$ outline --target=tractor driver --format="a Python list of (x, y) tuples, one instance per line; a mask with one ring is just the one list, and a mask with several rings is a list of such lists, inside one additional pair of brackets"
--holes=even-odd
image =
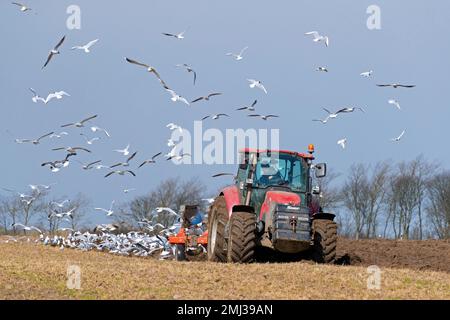
[(278, 169), (278, 164), (272, 159), (263, 159), (261, 162), (261, 174), (258, 180), (258, 183), (265, 186), (272, 185), (277, 185), (283, 182), (284, 180), (281, 175)]

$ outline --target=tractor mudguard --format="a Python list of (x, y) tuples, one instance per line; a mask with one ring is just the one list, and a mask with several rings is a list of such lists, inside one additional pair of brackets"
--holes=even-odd
[(237, 206), (241, 205), (241, 199), (239, 190), (237, 186), (229, 186), (222, 190), (221, 195), (223, 195), (225, 199), (227, 211), (229, 215), (230, 218), (232, 214), (234, 206)]

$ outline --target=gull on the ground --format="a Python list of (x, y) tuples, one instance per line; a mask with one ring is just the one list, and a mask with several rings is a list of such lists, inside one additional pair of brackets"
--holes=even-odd
[(316, 42), (324, 41), (325, 44), (328, 48), (329, 44), (329, 40), (328, 36), (324, 36), (319, 34), (320, 33), (316, 31), (312, 31), (310, 32), (306, 32), (305, 35), (313, 35), (313, 41)]
[(337, 142), (338, 146), (339, 145), (344, 149), (346, 148), (347, 140), (347, 138), (343, 138), (345, 139), (342, 139), (338, 141)]
[(39, 145), (41, 140), (47, 137), (51, 137), (50, 136), (55, 133), (54, 132), (50, 132), (36, 139), (15, 139), (15, 141), (17, 144), (32, 143), (34, 145)]
[(123, 154), (124, 156), (128, 156), (130, 153), (129, 148), (130, 150), (130, 144), (129, 144), (125, 147), (127, 148), (121, 149), (117, 149), (112, 151), (117, 152)]
[(397, 100), (393, 99), (391, 99), (387, 101), (389, 102), (387, 103), (395, 105), (400, 111), (401, 109), (400, 104)]
[(89, 117), (85, 119), (84, 119), (79, 122), (75, 122), (67, 124), (61, 126), (62, 128), (67, 127), (73, 126), (79, 128), (85, 127), (84, 126), (84, 124), (89, 121), (97, 117), (99, 115), (94, 115)]
[(41, 68), (43, 69), (47, 66), (52, 59), (54, 55), (56, 55), (60, 54), (59, 48), (63, 43), (66, 37), (65, 35), (51, 51), (50, 51), (46, 61), (43, 67)]
[(267, 94), (267, 90), (266, 89), (262, 83), (261, 81), (253, 79), (246, 79), (250, 82), (249, 87), (252, 88), (258, 88), (263, 91)]
[(75, 50), (82, 50), (86, 53), (90, 53), (90, 48), (99, 41), (99, 39), (95, 39), (84, 45), (79, 46), (75, 46), (70, 49)]
[(226, 53), (227, 56), (231, 56), (237, 61), (239, 61), (243, 59), (243, 54), (248, 48), (247, 46), (243, 48), (240, 52), (236, 54), (237, 53), (231, 53), (233, 52)]
[(211, 97), (215, 96), (222, 95), (222, 93), (213, 93), (209, 94), (207, 96), (203, 96), (196, 99), (190, 102), (193, 103), (203, 100), (208, 101), (209, 101)]
[(197, 75), (196, 73), (192, 68), (192, 67), (187, 64), (179, 64), (175, 65), (178, 67), (182, 67), (185, 68), (188, 73), (193, 73), (193, 83), (195, 86), (196, 82)]
[(395, 142), (399, 142), (403, 137), (406, 132), (406, 130), (403, 130), (401, 134), (397, 137), (396, 138), (392, 138), (391, 141)]
[(255, 107), (258, 101), (257, 100), (253, 100), (255, 101), (249, 106), (244, 106), (240, 108), (236, 109), (236, 111), (248, 110), (249, 111), (255, 111), (256, 109)]
[(250, 117), (258, 117), (265, 121), (266, 121), (270, 118), (279, 118), (279, 116), (277, 115), (271, 115), (273, 114), (267, 115), (251, 114), (247, 116)]
[(150, 159), (148, 159), (144, 161), (140, 164), (138, 168), (140, 168), (145, 165), (148, 164), (152, 164), (156, 163), (156, 160), (155, 159), (163, 153), (161, 152), (160, 152), (156, 154)]

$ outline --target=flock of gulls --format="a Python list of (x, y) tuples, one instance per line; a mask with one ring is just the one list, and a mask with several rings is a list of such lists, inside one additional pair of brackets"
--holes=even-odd
[[(94, 123), (99, 117), (98, 113), (81, 119), (63, 124), (56, 130), (46, 132), (36, 138), (18, 138), (14, 140), (17, 144), (40, 145), (44, 139), (59, 141), (72, 134), (80, 136), (80, 145), (66, 146), (62, 145), (54, 146), (50, 151), (65, 153), (56, 159), (44, 162), (40, 165), (55, 174), (68, 167), (74, 158), (82, 170), (106, 170), (104, 178), (127, 175), (135, 177), (138, 170), (147, 165), (153, 165), (161, 158), (180, 161), (185, 157), (192, 157), (189, 153), (179, 153), (177, 144), (169, 138), (167, 144), (169, 149), (168, 153), (158, 152), (136, 162), (140, 153), (132, 149), (130, 143), (122, 149), (111, 150), (125, 158), (111, 164), (104, 164), (102, 160), (94, 158), (86, 162), (78, 160), (79, 154), (91, 155), (95, 154), (95, 145), (103, 139), (112, 138), (107, 129), (98, 126)], [(68, 237), (56, 236), (52, 239), (36, 227), (15, 223), (15, 227), (27, 231), (40, 233), (40, 239), (44, 244), (88, 250), (107, 250), (112, 253), (128, 255), (147, 256), (158, 250), (162, 252), (162, 257), (169, 256), (167, 237), (179, 227), (180, 219), (179, 215), (172, 211), (177, 217), (175, 224), (168, 226), (153, 224), (146, 219), (140, 222), (148, 232), (134, 232), (116, 235), (112, 233), (120, 227), (114, 224), (97, 226), (95, 233), (83, 233), (63, 227), (60, 231), (71, 231)], [(157, 70), (149, 64), (126, 56), (124, 62), (143, 69), (155, 79), (168, 94), (171, 101), (189, 106), (202, 102), (206, 103), (221, 97), (222, 92), (211, 92), (191, 100), (172, 89)], [(31, 102), (46, 104), (72, 97), (65, 91), (55, 91), (41, 96), (34, 88), (29, 88), (32, 94)], [(312, 119), (325, 125), (325, 124), (345, 114), (357, 111), (366, 112), (362, 107), (344, 107), (334, 111), (323, 108), (327, 115), (322, 119)], [(236, 114), (247, 112), (247, 117), (259, 119), (263, 121), (280, 117), (275, 114), (256, 114), (257, 98), (252, 103), (235, 109)], [(64, 35), (49, 52), (42, 67), (43, 73), (58, 56), (64, 55), (64, 47), (68, 40)], [(76, 209), (70, 207), (70, 201), (66, 200), (60, 203), (54, 203), (54, 211), (50, 218), (69, 219)], [(70, 46), (71, 50), (85, 54), (89, 54), (99, 42), (99, 38), (83, 44)], [(320, 34), (317, 30), (304, 33), (315, 43), (323, 43), (327, 48), (330, 44), (330, 37)], [(268, 91), (261, 80), (248, 78), (247, 86), (267, 95)], [(198, 74), (190, 64), (182, 63), (174, 66), (192, 75), (192, 84), (196, 86)], [(245, 46), (238, 53), (228, 52), (224, 54), (237, 62), (244, 60), (245, 54), (249, 47)], [(176, 41), (183, 41), (188, 30), (178, 33), (163, 32), (162, 36), (172, 38)], [(232, 117), (226, 113), (204, 115), (200, 121), (223, 119)], [(114, 216), (114, 199), (108, 209), (94, 208), (108, 217)], [(376, 85), (379, 87), (412, 88), (416, 86), (396, 83)], [(35, 198), (30, 195), (16, 193), (26, 205), (31, 205)], [(33, 9), (24, 4), (13, 2), (13, 5), (18, 7), (23, 14)], [(174, 123), (170, 123), (166, 126), (169, 131), (183, 131), (183, 127)], [(360, 77), (369, 78), (373, 77), (373, 70), (360, 73)], [(40, 188), (49, 190), (50, 186), (32, 186), (33, 192), (39, 192)], [(343, 138), (336, 143), (345, 149), (347, 144), (347, 138)], [(399, 101), (391, 99), (387, 102), (401, 110)], [(318, 66), (315, 71), (328, 73), (329, 69), (324, 66)], [(398, 136), (391, 140), (397, 142), (403, 139), (406, 129)], [(136, 188), (127, 188), (122, 191), (129, 194)], [(220, 173), (212, 177), (219, 177), (227, 174)], [(158, 234), (148, 235), (154, 233), (157, 228)], [(3, 189), (15, 193), (15, 190)], [(172, 210), (166, 207), (164, 211)], [(161, 207), (157, 211), (161, 212)]]

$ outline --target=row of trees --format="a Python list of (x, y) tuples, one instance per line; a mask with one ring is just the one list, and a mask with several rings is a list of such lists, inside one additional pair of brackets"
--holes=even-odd
[[(67, 199), (65, 208), (58, 207), (57, 203), (61, 203), (64, 199), (51, 197), (49, 190), (32, 190), (26, 196), (12, 191), (10, 196), (0, 198), (0, 234), (17, 234), (24, 233), (21, 228), (14, 227), (18, 223), (28, 226), (32, 224), (51, 233), (55, 233), (59, 228), (63, 227), (70, 228), (75, 230), (80, 228), (88, 222), (86, 216), (90, 201), (87, 197), (80, 193), (71, 199)], [(60, 215), (74, 208), (70, 215)]]
[(358, 238), (388, 237), (421, 239), (428, 238), (450, 238), (450, 171), (441, 170), (437, 165), (428, 162), (421, 156), (411, 161), (392, 164), (386, 161), (371, 166), (364, 164), (353, 164), (343, 182), (339, 187), (337, 182), (341, 177), (332, 172), (325, 178), (318, 181), (322, 190), (321, 203), (324, 210), (337, 211), (341, 234)]

